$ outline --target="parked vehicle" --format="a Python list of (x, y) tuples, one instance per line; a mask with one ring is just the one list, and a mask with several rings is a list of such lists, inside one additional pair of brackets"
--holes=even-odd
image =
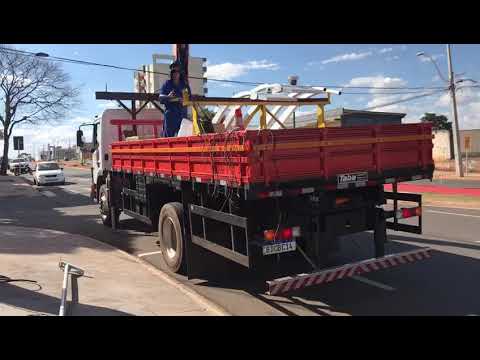
[(65, 183), (65, 178), (63, 170), (58, 163), (53, 161), (47, 162), (37, 162), (35, 170), (33, 176), (35, 185), (43, 185), (50, 184), (54, 183), (64, 185)]
[[(15, 174), (18, 173), (27, 173), (31, 170), (30, 165), (28, 161), (22, 158), (17, 158), (19, 159), (14, 159), (10, 161), (8, 165), (8, 169)], [(17, 170), (16, 172), (16, 168), (18, 168)]]

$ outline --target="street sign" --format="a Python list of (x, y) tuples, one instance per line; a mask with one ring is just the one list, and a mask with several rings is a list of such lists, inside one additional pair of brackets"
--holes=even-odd
[(464, 139), (464, 146), (465, 150), (471, 150), (471, 136), (465, 136)]
[(14, 136), (13, 139), (14, 146), (14, 150), (19, 150), (17, 151), (24, 150), (24, 147), (23, 136)]

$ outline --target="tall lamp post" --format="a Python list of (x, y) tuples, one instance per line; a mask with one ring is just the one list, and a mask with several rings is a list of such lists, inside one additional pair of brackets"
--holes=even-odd
[[(452, 108), (453, 120), (452, 124), (454, 149), (454, 159), (455, 163), (456, 175), (460, 177), (464, 177), (463, 171), (462, 158), (460, 144), (460, 140), (458, 120), (458, 115), (456, 97), (456, 88), (455, 75), (454, 75), (451, 57), (451, 48), (450, 44), (446, 44), (447, 52), (448, 66), (449, 76), (448, 80), (444, 77), (438, 65), (432, 56), (429, 55), (424, 52), (417, 53), (417, 56), (422, 57), (422, 56), (428, 58), (434, 65), (440, 77), (444, 82), (448, 83), (448, 88), (450, 92), (452, 101)], [(457, 81), (462, 83), (465, 79)]]

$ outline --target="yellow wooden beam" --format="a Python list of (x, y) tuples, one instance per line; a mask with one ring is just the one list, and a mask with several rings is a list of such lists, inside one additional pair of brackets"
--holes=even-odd
[(325, 115), (324, 106), (322, 105), (318, 105), (317, 108), (317, 128), (325, 128)]
[(247, 128), (252, 119), (255, 115), (260, 109), (260, 108), (261, 107), (257, 106), (252, 113), (251, 113), (245, 118), (243, 122), (245, 130)]
[(194, 135), (198, 135), (201, 133), (200, 128), (198, 122), (198, 110), (196, 106), (194, 104), (192, 107), (192, 115), (193, 127), (193, 131)]
[(284, 129), (287, 129), (287, 127), (282, 123), (271, 113), (267, 107), (265, 107), (265, 109), (270, 116)]
[(259, 126), (260, 124), (260, 129), (265, 130), (263, 129), (267, 129), (267, 125), (266, 116), (267, 114), (266, 107), (267, 106), (263, 105), (258, 106), (260, 107), (261, 114), (260, 115), (260, 121)]

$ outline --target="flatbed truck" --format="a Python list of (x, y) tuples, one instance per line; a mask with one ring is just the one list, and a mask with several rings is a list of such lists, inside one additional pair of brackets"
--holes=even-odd
[[(434, 169), (432, 157), (432, 130), (430, 124), (375, 125), (344, 128), (270, 129), (231, 131), (170, 138), (159, 138), (163, 120), (158, 94), (114, 93), (97, 93), (97, 99), (132, 100), (132, 109), (105, 110), (101, 120), (93, 125), (92, 199), (98, 202), (103, 224), (116, 229), (121, 212), (159, 229), (157, 242), (167, 267), (171, 272), (182, 272), (194, 278), (197, 259), (195, 249), (199, 247), (214, 255), (223, 257), (253, 271), (291, 259), (292, 254), (303, 260), (308, 271), (288, 274), (266, 281), (266, 293), (274, 295), (431, 257), (429, 248), (422, 248), (397, 254), (385, 254), (387, 229), (415, 233), (422, 232), (421, 195), (396, 192), (398, 182), (432, 178)], [(370, 259), (329, 268), (329, 258), (340, 249), (340, 236), (373, 230), (374, 253)], [(155, 109), (136, 110), (135, 102), (140, 100), (157, 104)], [(209, 103), (207, 98), (191, 99), (192, 106)], [(267, 107), (271, 102), (259, 100), (243, 102)], [(418, 218), (418, 225), (402, 223), (403, 218)], [(313, 105), (315, 100), (296, 100), (297, 105)], [(414, 202), (414, 207), (400, 208), (399, 202)], [(240, 99), (214, 99), (223, 105)], [(393, 192), (384, 191), (383, 184), (393, 184)], [(385, 209), (386, 200), (393, 200), (393, 209)], [(78, 145), (83, 145), (81, 133), (77, 133)]]

